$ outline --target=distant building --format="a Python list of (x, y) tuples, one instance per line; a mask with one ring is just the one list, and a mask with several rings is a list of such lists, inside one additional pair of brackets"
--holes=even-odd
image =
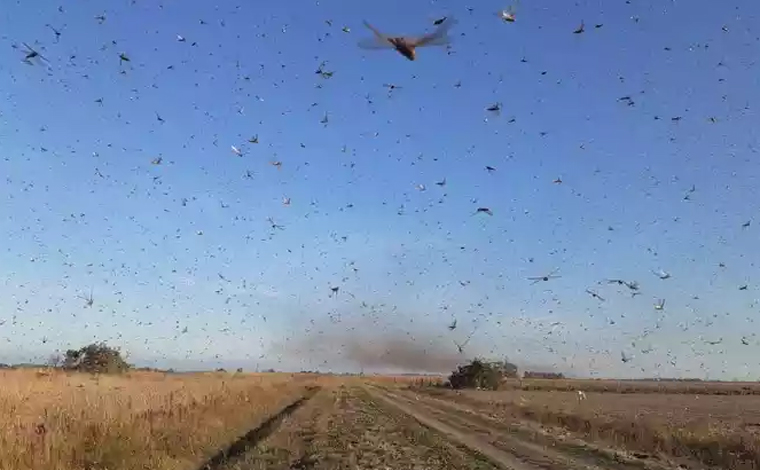
[(526, 379), (563, 379), (565, 378), (562, 373), (550, 372), (525, 371), (523, 377)]

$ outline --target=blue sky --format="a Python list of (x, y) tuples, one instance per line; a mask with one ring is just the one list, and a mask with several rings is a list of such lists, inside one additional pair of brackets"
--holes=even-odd
[[(517, 22), (505, 24), (496, 13), (510, 4), (487, 0), (469, 8), (459, 2), (225, 2), (88, 2), (66, 5), (44, 1), (7, 4), (0, 15), (0, 142), (1, 200), (0, 362), (34, 360), (97, 339), (122, 347), (135, 363), (190, 368), (225, 366), (340, 369), (399, 369), (398, 361), (356, 359), (357, 348), (391, 349), (457, 360), (457, 346), (474, 330), (465, 354), (506, 355), (522, 365), (596, 376), (691, 376), (726, 379), (758, 377), (760, 290), (758, 196), (758, 46), (760, 3), (749, 1), (629, 1), (516, 5)], [(391, 34), (414, 35), (430, 30), (439, 16), (455, 16), (451, 47), (420, 48), (413, 63), (392, 50), (363, 50), (356, 43), (370, 35), (362, 19)], [(639, 282), (641, 294), (632, 298), (627, 288), (603, 283), (611, 277)], [(23, 41), (50, 61), (24, 64)], [(526, 278), (556, 270), (561, 277), (533, 285)], [(662, 281), (652, 272), (662, 269), (672, 276)], [(489, 206), (494, 216), (473, 212)], [(499, 114), (485, 109), (500, 102)], [(572, 34), (583, 20), (585, 33)]]

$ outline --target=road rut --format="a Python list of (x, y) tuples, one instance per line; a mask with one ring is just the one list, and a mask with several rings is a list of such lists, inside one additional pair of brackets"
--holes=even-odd
[(400, 410), (412, 417), (422, 424), (436, 431), (482, 455), (501, 468), (508, 470), (536, 470), (540, 468), (521, 461), (514, 456), (501, 450), (480, 438), (432, 417), (413, 408), (412, 404), (397, 395), (373, 389), (368, 391), (372, 397)]
[(523, 432), (507, 423), (499, 422), (455, 404), (399, 390), (380, 389), (373, 386), (370, 392), (373, 397), (408, 414), (424, 425), (441, 433), (486, 457), (495, 464), (503, 468), (518, 470), (538, 469), (553, 470), (639, 470), (657, 468), (662, 470), (663, 465), (650, 465), (652, 463), (624, 461), (601, 456), (590, 452), (584, 452), (545, 442), (535, 442)]

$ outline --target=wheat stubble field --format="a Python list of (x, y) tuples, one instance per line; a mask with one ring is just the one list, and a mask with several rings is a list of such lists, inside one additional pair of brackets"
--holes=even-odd
[[(7, 370), (0, 373), (0, 469), (80, 470), (151, 469), (385, 469), (574, 469), (759, 468), (760, 397), (752, 384), (699, 384), (699, 393), (684, 388), (698, 385), (673, 383), (653, 392), (648, 384), (624, 384), (593, 381), (525, 381), (498, 392), (474, 391), (459, 392), (418, 385), (418, 379), (407, 377), (345, 377), (303, 374), (246, 374), (219, 373), (173, 374), (133, 372), (115, 377), (51, 371)], [(586, 390), (587, 399), (578, 400), (578, 390)]]

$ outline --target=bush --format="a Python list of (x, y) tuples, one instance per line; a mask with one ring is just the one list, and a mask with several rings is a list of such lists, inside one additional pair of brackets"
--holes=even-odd
[(120, 351), (101, 342), (88, 345), (77, 350), (71, 349), (67, 350), (63, 359), (62, 368), (66, 370), (71, 370), (92, 373), (119, 373), (124, 372), (130, 369), (130, 365), (122, 358)]
[(449, 376), (448, 383), (453, 389), (475, 388), (491, 390), (497, 390), (503, 378), (517, 372), (516, 366), (507, 362), (487, 362), (476, 358), (468, 364), (461, 366)]

